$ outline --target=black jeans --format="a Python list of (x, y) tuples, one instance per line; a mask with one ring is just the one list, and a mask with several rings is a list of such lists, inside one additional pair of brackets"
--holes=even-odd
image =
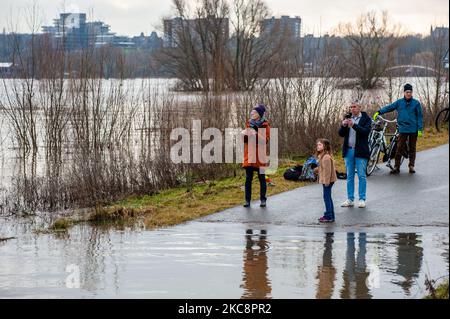
[(253, 172), (257, 171), (259, 181), (260, 183), (260, 197), (261, 201), (265, 201), (266, 199), (266, 193), (267, 187), (266, 183), (265, 174), (260, 174), (259, 172), (259, 168), (253, 167), (245, 167), (246, 172), (245, 191), (245, 198), (246, 202), (251, 202), (252, 188)]

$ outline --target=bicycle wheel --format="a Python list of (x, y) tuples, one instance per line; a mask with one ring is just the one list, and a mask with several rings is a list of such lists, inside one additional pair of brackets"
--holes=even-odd
[[(385, 156), (387, 159), (387, 165), (385, 165), (391, 169), (395, 168), (390, 164), (393, 159), (395, 162), (396, 151), (397, 153), (398, 147), (398, 136), (395, 136), (391, 141), (386, 152)], [(405, 158), (406, 157), (402, 156), (400, 162), (400, 166), (401, 166)], [(406, 151), (409, 152), (409, 150)]]
[(369, 176), (373, 173), (378, 162), (379, 161), (380, 151), (381, 148), (379, 144), (375, 144), (372, 148), (371, 151), (370, 156), (366, 169), (366, 175)]
[(443, 128), (446, 126), (448, 130), (449, 118), (449, 108), (444, 108), (444, 109), (440, 111), (436, 117), (435, 124), (435, 126), (438, 132), (440, 132), (441, 128)]

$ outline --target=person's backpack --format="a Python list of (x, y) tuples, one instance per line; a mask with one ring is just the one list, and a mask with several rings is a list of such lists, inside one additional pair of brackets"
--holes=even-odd
[(287, 169), (284, 173), (284, 175), (283, 175), (286, 180), (298, 181), (302, 172), (303, 165), (297, 165), (297, 166)]
[(317, 176), (314, 172), (314, 169), (318, 167), (318, 161), (313, 157), (309, 157), (305, 162), (303, 166), (301, 174), (299, 178), (300, 181), (309, 181), (314, 182), (317, 180)]
[(336, 175), (338, 180), (339, 179), (345, 180), (347, 179), (347, 175), (346, 173), (342, 173), (336, 170)]

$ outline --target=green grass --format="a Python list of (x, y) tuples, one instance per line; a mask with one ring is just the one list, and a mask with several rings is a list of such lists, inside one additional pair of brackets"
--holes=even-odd
[[(143, 216), (146, 227), (151, 228), (170, 226), (178, 224), (217, 212), (242, 204), (244, 200), (244, 192), (243, 188), (245, 180), (244, 174), (244, 170), (240, 170), (237, 177), (223, 179), (194, 185), (190, 190), (184, 187), (169, 189), (154, 195), (138, 196), (132, 196), (118, 202), (111, 207), (106, 208), (106, 210), (113, 211), (119, 208), (130, 209), (134, 211), (136, 215)], [(306, 158), (299, 157), (294, 160), (284, 160), (275, 174), (269, 176), (272, 182), (276, 186), (268, 186), (267, 195), (270, 196), (310, 184), (306, 182), (298, 182), (286, 181), (283, 176), (286, 169), (299, 163), (303, 163)], [(253, 183), (254, 192), (252, 197), (259, 198), (259, 183), (255, 175)], [(344, 165), (342, 160), (337, 160), (337, 169), (341, 171), (345, 170)]]

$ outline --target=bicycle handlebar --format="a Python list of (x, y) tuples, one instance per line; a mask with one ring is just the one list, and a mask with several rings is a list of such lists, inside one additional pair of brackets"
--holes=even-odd
[(397, 121), (397, 119), (391, 120), (390, 120), (383, 118), (380, 114), (379, 116), (378, 114), (377, 119), (379, 118), (385, 122), (390, 123), (396, 123)]

